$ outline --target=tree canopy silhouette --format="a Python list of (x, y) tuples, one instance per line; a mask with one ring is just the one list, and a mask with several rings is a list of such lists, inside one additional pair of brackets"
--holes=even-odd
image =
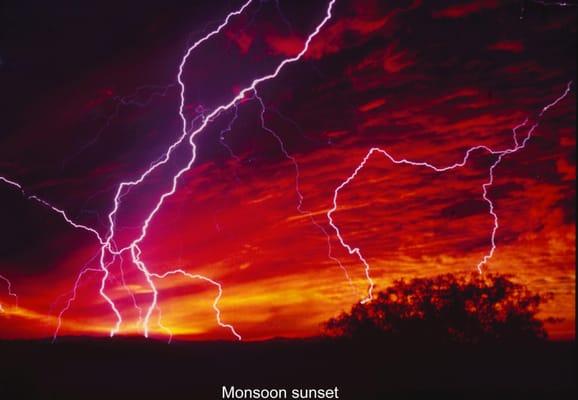
[(429, 278), (417, 278), (409, 281), (399, 280), (377, 294), (370, 303), (354, 305), (350, 311), (328, 321), (324, 325), (325, 332), (330, 336), (363, 339), (388, 337), (411, 341), (477, 343), (487, 341), (513, 341), (546, 339), (546, 332), (541, 321), (536, 316), (541, 305), (552, 296), (532, 293), (526, 286), (513, 282), (510, 275), (489, 274), (484, 276), (447, 274)]

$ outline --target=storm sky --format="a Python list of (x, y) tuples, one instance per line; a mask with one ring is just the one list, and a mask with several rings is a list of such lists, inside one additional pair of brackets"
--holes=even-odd
[[(223, 321), (233, 324), (245, 339), (318, 335), (321, 323), (360, 300), (368, 291), (362, 263), (341, 246), (325, 214), (333, 205), (333, 193), (375, 145), (395, 156), (445, 166), (461, 161), (467, 149), (478, 144), (500, 150), (514, 147), (513, 128), (528, 118), (535, 121), (542, 108), (560, 96), (576, 75), (576, 7), (545, 6), (536, 2), (490, 1), (469, 2), (337, 0), (333, 16), (300, 62), (287, 66), (278, 77), (258, 87), (258, 93), (266, 107), (262, 129), (260, 102), (250, 96), (216, 118), (196, 139), (197, 160), (151, 223), (148, 235), (140, 247), (149, 270), (161, 273), (177, 267), (221, 282), (224, 291), (219, 303)], [(74, 220), (105, 233), (117, 183), (137, 177), (180, 135), (178, 66), (187, 46), (217, 26), (224, 16), (241, 4), (235, 1), (43, 2), (6, 1), (0, 15), (0, 97), (3, 111), (0, 129), (0, 175), (23, 184), (24, 190), (66, 210)], [(355, 179), (340, 192), (334, 218), (347, 242), (363, 251), (378, 289), (397, 279), (457, 272), (476, 272), (476, 264), (489, 251), (493, 219), (481, 191), (495, 157), (477, 150), (463, 168), (441, 173), (422, 167), (397, 165), (376, 153)], [(495, 183), (488, 191), (499, 219), (495, 253), (485, 270), (510, 274), (533, 290), (555, 294), (540, 317), (562, 319), (546, 326), (553, 338), (575, 337), (575, 84), (569, 95), (544, 115), (524, 150), (506, 156), (494, 171)], [(17, 306), (0, 280), (0, 338), (50, 337), (80, 270), (96, 265), (99, 244), (92, 235), (67, 225), (61, 217), (0, 181), (0, 275), (10, 279), (19, 299)], [(191, 127), (197, 126), (201, 114), (229, 101), (255, 78), (271, 72), (281, 60), (299, 53), (307, 36), (324, 17), (327, 1), (296, 2), (256, 1), (220, 33), (193, 53), (184, 67), (185, 113)], [(231, 333), (215, 324), (215, 286), (177, 276), (157, 282), (163, 324), (179, 337), (197, 339), (231, 339)], [(190, 146), (180, 146), (169, 163), (139, 187), (127, 192), (118, 215), (115, 241), (121, 246), (131, 241), (174, 174), (190, 156)], [(65, 318), (61, 334), (106, 334), (116, 319), (99, 293), (101, 274), (88, 271)], [(124, 322), (120, 333), (139, 333), (137, 304), (145, 308), (152, 292), (128, 256), (111, 266), (108, 294), (121, 306)], [(150, 329), (163, 336), (155, 314)], [(351, 284), (335, 258), (339, 260), (352, 279)], [(526, 126), (517, 132), (520, 139), (528, 132)]]

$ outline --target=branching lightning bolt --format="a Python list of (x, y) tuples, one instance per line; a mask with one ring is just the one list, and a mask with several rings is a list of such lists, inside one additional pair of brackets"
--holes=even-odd
[[(234, 108), (235, 114), (227, 128), (220, 133), (220, 141), (235, 156), (224, 141), (224, 134), (230, 131), (237, 117), (237, 106), (250, 95), (261, 105), (260, 119), (262, 129), (272, 135), (278, 142), (285, 157), (293, 163), (295, 170), (295, 185), (298, 203), (297, 210), (304, 215), (308, 215), (311, 220), (327, 237), (328, 256), (342, 268), (351, 283), (347, 270), (332, 253), (330, 235), (313, 217), (309, 211), (303, 210), (303, 197), (299, 185), (299, 167), (295, 158), (286, 149), (282, 139), (265, 124), (265, 106), (257, 91), (257, 87), (262, 83), (276, 78), (285, 67), (300, 60), (308, 50), (311, 42), (332, 17), (332, 11), (336, 0), (329, 0), (324, 17), (306, 39), (300, 52), (295, 56), (283, 59), (270, 74), (254, 79), (250, 85), (239, 91), (237, 95), (228, 102), (215, 107), (212, 111), (204, 110), (189, 124), (185, 115), (185, 84), (183, 80), (184, 68), (195, 50), (223, 30), (233, 18), (243, 13), (253, 1), (248, 0), (224, 19), (216, 28), (188, 47), (179, 64), (176, 79), (180, 99), (178, 112), (181, 122), (181, 131), (179, 136), (156, 161), (152, 162), (146, 170), (135, 179), (118, 183), (114, 196), (112, 208), (107, 217), (108, 221), (107, 233), (103, 236), (97, 230), (72, 220), (65, 211), (34, 195), (28, 195), (20, 184), (0, 175), (0, 180), (19, 189), (26, 198), (37, 202), (59, 215), (72, 227), (86, 231), (95, 237), (100, 245), (98, 255), (98, 267), (85, 266), (77, 276), (70, 295), (59, 314), (54, 340), (61, 329), (63, 316), (77, 297), (77, 291), (84, 276), (90, 272), (102, 274), (99, 287), (99, 293), (114, 314), (116, 321), (110, 332), (111, 337), (120, 331), (123, 321), (122, 315), (115, 303), (106, 293), (108, 279), (112, 278), (109, 268), (119, 259), (122, 285), (131, 294), (135, 308), (139, 310), (139, 320), (145, 337), (149, 336), (152, 313), (157, 312), (157, 325), (172, 338), (171, 330), (161, 324), (162, 313), (158, 303), (159, 293), (154, 281), (178, 275), (211, 284), (218, 290), (212, 304), (218, 325), (229, 330), (234, 337), (241, 340), (241, 336), (232, 325), (223, 322), (218, 304), (223, 294), (222, 284), (202, 275), (189, 273), (180, 267), (160, 274), (150, 271), (143, 260), (140, 245), (147, 235), (150, 224), (166, 200), (176, 192), (179, 178), (191, 169), (196, 159), (197, 149), (194, 140), (197, 135), (203, 132), (212, 121)], [(505, 150), (495, 150), (483, 145), (474, 146), (466, 152), (461, 162), (440, 168), (426, 162), (397, 159), (381, 148), (372, 147), (351, 175), (334, 190), (332, 208), (327, 211), (327, 218), (341, 245), (352, 255), (356, 255), (364, 266), (365, 275), (369, 284), (368, 295), (362, 302), (370, 301), (373, 295), (374, 282), (371, 277), (370, 266), (359, 248), (354, 248), (347, 243), (332, 216), (338, 207), (337, 199), (340, 191), (353, 181), (374, 153), (379, 153), (388, 158), (392, 163), (426, 167), (437, 172), (444, 172), (463, 167), (473, 152), (481, 150), (497, 156), (489, 171), (489, 180), (482, 185), (483, 197), (494, 220), (494, 227), (491, 234), (491, 248), (476, 267), (481, 273), (484, 266), (492, 257), (496, 248), (495, 237), (500, 224), (492, 201), (488, 196), (488, 190), (494, 183), (494, 171), (504, 157), (520, 150), (526, 146), (544, 113), (564, 99), (571, 90), (572, 82), (569, 82), (563, 94), (554, 101), (543, 108), (532, 125), (528, 125), (528, 119), (513, 129), (514, 146)], [(124, 197), (130, 189), (141, 184), (155, 171), (169, 162), (177, 147), (186, 143), (191, 147), (191, 154), (187, 163), (172, 176), (170, 189), (160, 195), (152, 210), (144, 220), (138, 236), (124, 247), (119, 248), (115, 242), (115, 236), (117, 232), (116, 219)], [(129, 255), (133, 264), (146, 280), (152, 294), (152, 299), (145, 310), (139, 306), (126, 284), (122, 264), (125, 254)], [(0, 280), (7, 285), (9, 295), (17, 299), (10, 281), (0, 274)], [(516, 130), (529, 127), (525, 138), (520, 143)], [(4, 310), (0, 304), (0, 313)]]
[(272, 136), (278, 143), (282, 153), (292, 164), (295, 172), (295, 191), (297, 195), (297, 211), (302, 215), (308, 217), (312, 224), (319, 229), (326, 239), (328, 253), (327, 254), (328, 258), (335, 262), (344, 273), (345, 276), (351, 287), (355, 290), (355, 287), (348, 271), (339, 259), (333, 256), (332, 253), (331, 237), (325, 228), (316, 221), (311, 211), (303, 209), (304, 196), (300, 188), (300, 168), (296, 158), (288, 152), (284, 143), (280, 136), (273, 130), (266, 125), (265, 118), (266, 107), (264, 102), (258, 94), (256, 89), (253, 96), (257, 99), (260, 106), (260, 118), (261, 128)]
[[(228, 14), (220, 25), (190, 46), (185, 53), (178, 68), (177, 81), (180, 91), (180, 101), (178, 113), (182, 123), (181, 135), (158, 160), (152, 163), (147, 170), (134, 180), (119, 183), (115, 193), (113, 207), (108, 216), (109, 227), (107, 234), (104, 238), (94, 229), (71, 220), (64, 211), (35, 196), (26, 196), (50, 208), (64, 218), (67, 223), (76, 228), (85, 230), (95, 235), (101, 245), (99, 253), (99, 268), (84, 268), (76, 279), (71, 296), (58, 316), (58, 322), (54, 337), (56, 338), (62, 323), (62, 317), (76, 297), (77, 289), (82, 277), (89, 272), (98, 271), (102, 273), (99, 291), (100, 295), (109, 305), (116, 318), (116, 322), (110, 332), (111, 337), (119, 332), (122, 322), (122, 316), (115, 303), (106, 293), (106, 285), (110, 275), (109, 266), (120, 256), (128, 252), (134, 265), (142, 272), (153, 294), (153, 298), (146, 312), (142, 323), (144, 336), (149, 337), (149, 321), (153, 312), (158, 309), (158, 292), (153, 279), (163, 279), (171, 275), (179, 274), (192, 279), (200, 279), (210, 283), (218, 288), (218, 294), (213, 304), (218, 324), (224, 328), (228, 328), (237, 339), (242, 339), (232, 325), (223, 323), (218, 303), (222, 295), (222, 288), (219, 283), (201, 275), (190, 274), (180, 268), (161, 274), (151, 273), (142, 259), (139, 245), (147, 235), (149, 225), (167, 198), (175, 193), (179, 178), (192, 167), (196, 158), (196, 146), (193, 139), (222, 113), (236, 106), (250, 93), (256, 93), (256, 88), (260, 83), (276, 78), (284, 67), (301, 59), (308, 50), (311, 42), (319, 33), (321, 29), (332, 17), (331, 11), (336, 0), (329, 1), (324, 18), (308, 36), (300, 52), (295, 56), (283, 59), (277, 66), (273, 73), (257, 78), (247, 87), (241, 90), (230, 102), (220, 105), (207, 115), (203, 114), (201, 124), (190, 132), (185, 114), (185, 84), (183, 80), (184, 68), (193, 51), (224, 29), (232, 18), (244, 12), (253, 1), (248, 0), (238, 9)], [(153, 209), (144, 221), (139, 236), (125, 247), (118, 249), (114, 242), (116, 230), (115, 220), (124, 196), (130, 188), (141, 184), (150, 174), (169, 161), (175, 149), (187, 139), (192, 151), (189, 162), (173, 176), (170, 190), (161, 195)], [(3, 181), (16, 187), (25, 194), (21, 185), (6, 178), (0, 177)], [(0, 277), (7, 282), (10, 294), (13, 294), (9, 279)]]
[(415, 161), (404, 159), (397, 159), (388, 152), (378, 147), (371, 148), (350, 176), (346, 179), (335, 189), (333, 197), (333, 206), (327, 213), (328, 220), (334, 230), (341, 245), (347, 250), (350, 255), (355, 255), (364, 266), (365, 275), (369, 285), (367, 296), (362, 303), (371, 301), (375, 284), (370, 273), (370, 264), (363, 255), (359, 247), (353, 247), (345, 241), (341, 232), (333, 218), (333, 214), (338, 208), (338, 198), (339, 192), (355, 179), (359, 173), (365, 166), (373, 154), (378, 153), (384, 156), (393, 163), (399, 165), (407, 165), (425, 167), (437, 172), (445, 172), (465, 166), (471, 155), (474, 151), (482, 150), (498, 157), (489, 169), (489, 180), (482, 185), (483, 198), (488, 204), (490, 213), (494, 221), (494, 225), (491, 234), (491, 247), (489, 251), (476, 266), (478, 272), (482, 274), (482, 268), (492, 257), (496, 249), (495, 237), (499, 226), (498, 216), (495, 211), (493, 202), (488, 196), (487, 190), (494, 183), (494, 171), (504, 157), (524, 148), (539, 124), (540, 120), (545, 113), (560, 102), (570, 93), (573, 81), (569, 81), (561, 95), (543, 108), (538, 115), (536, 121), (530, 127), (521, 143), (517, 137), (517, 130), (528, 125), (528, 118), (513, 129), (513, 135), (514, 147), (504, 150), (494, 150), (484, 145), (477, 145), (468, 149), (461, 161), (444, 167), (439, 167), (424, 161)]

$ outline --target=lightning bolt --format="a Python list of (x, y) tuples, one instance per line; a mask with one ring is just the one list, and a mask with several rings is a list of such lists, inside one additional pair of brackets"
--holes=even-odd
[[(295, 186), (298, 202), (297, 209), (301, 214), (310, 216), (311, 221), (327, 236), (328, 256), (342, 268), (351, 283), (348, 272), (338, 259), (332, 255), (331, 238), (327, 231), (315, 220), (310, 212), (303, 209), (303, 197), (299, 185), (299, 167), (294, 156), (288, 153), (282, 140), (265, 122), (265, 104), (258, 94), (257, 87), (262, 83), (276, 78), (285, 67), (300, 60), (308, 50), (311, 42), (332, 17), (332, 11), (336, 0), (329, 1), (323, 18), (306, 39), (300, 52), (295, 56), (283, 59), (271, 73), (255, 79), (228, 102), (215, 107), (212, 111), (204, 110), (189, 124), (185, 115), (185, 84), (183, 80), (184, 69), (189, 58), (195, 50), (223, 30), (233, 18), (243, 13), (253, 1), (248, 0), (236, 10), (228, 14), (217, 27), (188, 47), (179, 64), (176, 79), (180, 99), (178, 111), (182, 129), (179, 136), (156, 161), (152, 162), (146, 170), (135, 179), (119, 183), (114, 194), (112, 209), (107, 215), (108, 227), (106, 235), (102, 236), (97, 230), (72, 220), (65, 211), (34, 195), (28, 195), (20, 184), (0, 175), (0, 180), (19, 189), (26, 198), (37, 202), (59, 215), (72, 227), (83, 230), (93, 235), (101, 246), (97, 254), (98, 267), (85, 266), (77, 276), (70, 295), (58, 315), (57, 326), (53, 337), (55, 341), (61, 328), (63, 317), (77, 297), (78, 288), (84, 276), (90, 272), (102, 274), (98, 293), (109, 306), (116, 319), (114, 326), (110, 329), (110, 337), (118, 333), (123, 322), (122, 315), (115, 303), (106, 293), (108, 280), (112, 278), (109, 268), (119, 258), (121, 263), (121, 281), (126, 290), (130, 292), (124, 279), (123, 256), (128, 254), (132, 263), (146, 280), (153, 297), (145, 310), (140, 308), (133, 295), (133, 304), (139, 311), (139, 322), (142, 326), (144, 336), (149, 337), (151, 316), (157, 311), (157, 325), (168, 333), (170, 342), (172, 335), (170, 329), (162, 325), (162, 314), (158, 303), (159, 293), (154, 282), (178, 275), (194, 280), (200, 280), (218, 289), (212, 305), (218, 326), (229, 330), (238, 340), (243, 339), (232, 325), (223, 322), (218, 304), (223, 294), (222, 284), (202, 275), (190, 273), (181, 268), (176, 268), (161, 274), (150, 271), (143, 260), (140, 245), (147, 235), (150, 224), (166, 200), (176, 192), (179, 178), (191, 169), (196, 159), (197, 149), (194, 139), (207, 128), (209, 124), (226, 112), (234, 108), (235, 114), (227, 128), (220, 133), (220, 142), (224, 144), (224, 135), (231, 130), (237, 116), (237, 106), (252, 95), (261, 105), (260, 117), (262, 129), (272, 135), (278, 142), (285, 157), (293, 163), (295, 170)], [(371, 301), (374, 282), (371, 277), (369, 264), (358, 248), (354, 248), (346, 243), (332, 216), (338, 207), (337, 199), (340, 191), (352, 181), (374, 153), (380, 153), (394, 163), (425, 167), (440, 173), (463, 167), (473, 152), (482, 150), (498, 157), (489, 169), (489, 180), (482, 185), (483, 198), (488, 205), (495, 224), (491, 234), (491, 249), (476, 266), (481, 273), (485, 264), (491, 259), (496, 248), (495, 236), (499, 226), (498, 217), (494, 210), (494, 204), (488, 196), (488, 189), (494, 183), (494, 171), (504, 157), (520, 150), (526, 146), (543, 115), (567, 96), (571, 89), (572, 80), (562, 95), (542, 109), (535, 123), (531, 125), (522, 141), (518, 141), (517, 130), (528, 126), (528, 119), (513, 129), (514, 146), (505, 150), (495, 150), (483, 145), (474, 146), (466, 152), (461, 162), (440, 168), (426, 162), (397, 159), (381, 148), (372, 147), (352, 174), (334, 190), (333, 207), (325, 214), (341, 245), (352, 255), (356, 255), (364, 266), (365, 274), (369, 284), (368, 295), (362, 302)], [(156, 170), (168, 163), (178, 146), (189, 143), (191, 154), (187, 163), (172, 176), (170, 189), (159, 196), (157, 202), (140, 227), (140, 234), (124, 247), (119, 248), (114, 239), (117, 232), (116, 218), (122, 204), (123, 197), (133, 188), (141, 184)], [(9, 295), (17, 298), (8, 279), (0, 274), (0, 280), (6, 283)], [(129, 104), (121, 100), (120, 105)], [(0, 312), (4, 310), (0, 304)]]
[(85, 268), (78, 274), (73, 287), (71, 296), (67, 299), (65, 305), (61, 310), (58, 316), (56, 328), (53, 335), (53, 342), (56, 340), (62, 324), (62, 317), (65, 312), (70, 308), (72, 304), (75, 300), (77, 296), (78, 289), (82, 279), (86, 273), (91, 272), (99, 273), (103, 271), (98, 268), (89, 268)]
[[(58, 322), (54, 335), (55, 339), (62, 325), (63, 316), (77, 296), (78, 287), (84, 275), (91, 271), (102, 273), (99, 291), (100, 295), (109, 305), (116, 318), (116, 322), (109, 332), (112, 337), (119, 332), (123, 321), (121, 313), (114, 302), (106, 293), (107, 281), (111, 277), (109, 268), (118, 257), (122, 257), (124, 253), (129, 253), (133, 264), (144, 276), (152, 293), (152, 299), (145, 313), (142, 323), (144, 336), (149, 337), (149, 322), (154, 311), (159, 310), (159, 325), (165, 329), (160, 323), (161, 316), (158, 304), (158, 292), (153, 279), (164, 279), (169, 276), (179, 274), (192, 279), (200, 279), (218, 288), (218, 294), (213, 303), (217, 321), (220, 326), (229, 329), (237, 339), (242, 339), (232, 325), (223, 323), (218, 303), (223, 293), (221, 284), (204, 276), (191, 274), (179, 268), (160, 274), (150, 272), (141, 256), (142, 252), (139, 245), (147, 235), (150, 223), (160, 209), (166, 199), (175, 193), (179, 178), (185, 173), (190, 170), (196, 159), (196, 146), (193, 139), (222, 113), (236, 106), (250, 93), (256, 93), (256, 87), (263, 82), (273, 79), (288, 65), (297, 62), (308, 50), (311, 42), (319, 33), (321, 29), (332, 17), (331, 11), (336, 0), (332, 0), (328, 3), (324, 18), (308, 36), (300, 52), (295, 56), (283, 59), (271, 73), (260, 77), (252, 81), (251, 85), (243, 89), (229, 102), (218, 106), (209, 113), (202, 115), (201, 124), (190, 132), (184, 112), (185, 106), (185, 85), (183, 81), (184, 68), (193, 51), (224, 29), (232, 18), (244, 12), (253, 1), (248, 0), (238, 9), (228, 14), (219, 26), (191, 45), (185, 53), (178, 67), (177, 80), (180, 91), (180, 101), (178, 113), (181, 120), (182, 130), (179, 138), (169, 146), (166, 152), (136, 179), (119, 183), (115, 194), (112, 209), (108, 215), (109, 229), (104, 238), (93, 228), (74, 222), (64, 211), (33, 195), (28, 198), (39, 202), (59, 214), (73, 227), (85, 230), (95, 235), (100, 244), (98, 268), (84, 268), (77, 277), (71, 295), (58, 316)], [(116, 216), (122, 203), (122, 199), (129, 189), (142, 183), (150, 174), (169, 161), (175, 149), (182, 144), (186, 139), (191, 148), (191, 156), (187, 164), (173, 176), (170, 190), (160, 195), (156, 204), (141, 226), (140, 235), (126, 246), (118, 249), (114, 241), (116, 230)], [(15, 186), (25, 194), (20, 184), (2, 177), (3, 181)]]
[(235, 154), (232, 148), (225, 140), (225, 135), (231, 132), (235, 123), (238, 118), (238, 107), (236, 104), (234, 107), (234, 113), (233, 117), (225, 128), (220, 131), (219, 138), (220, 144), (226, 149), (230, 156), (238, 162), (240, 162), (241, 158)]
[(484, 255), (476, 267), (479, 273), (483, 272), (482, 268), (492, 257), (496, 249), (495, 237), (499, 226), (498, 216), (495, 212), (494, 205), (487, 192), (494, 182), (494, 171), (504, 157), (523, 149), (531, 138), (541, 119), (545, 113), (561, 101), (570, 93), (573, 81), (569, 81), (561, 95), (541, 109), (536, 121), (530, 127), (521, 143), (517, 137), (517, 130), (527, 126), (529, 118), (512, 129), (514, 146), (505, 150), (494, 150), (484, 145), (477, 145), (468, 149), (465, 153), (461, 161), (444, 167), (439, 167), (424, 161), (415, 161), (396, 158), (385, 150), (378, 147), (372, 147), (352, 173), (335, 190), (333, 196), (333, 206), (326, 214), (330, 225), (334, 230), (341, 245), (347, 250), (350, 255), (355, 255), (364, 267), (365, 275), (369, 285), (366, 299), (362, 299), (362, 303), (368, 303), (373, 297), (373, 291), (375, 284), (370, 273), (370, 265), (362, 253), (359, 247), (353, 247), (345, 241), (339, 228), (336, 224), (332, 216), (338, 208), (338, 193), (354, 180), (367, 163), (373, 154), (377, 153), (382, 155), (395, 165), (408, 165), (428, 168), (436, 172), (441, 173), (456, 169), (465, 166), (472, 153), (482, 150), (498, 157), (489, 169), (489, 180), (482, 185), (483, 198), (489, 207), (489, 212), (493, 218), (494, 224), (491, 234), (491, 247), (488, 253)]
[[(9, 296), (14, 297), (14, 299), (17, 305), (18, 300), (18, 296), (12, 290), (12, 285), (10, 280), (2, 275), (0, 275), (0, 280), (1, 280), (5, 283), (7, 287), (7, 291)], [(4, 312), (4, 307), (3, 309), (2, 304), (0, 304), (0, 312)]]
[(280, 136), (273, 130), (266, 125), (265, 117), (266, 109), (264, 101), (258, 94), (257, 90), (254, 90), (253, 96), (258, 102), (260, 106), (260, 112), (259, 116), (262, 129), (270, 134), (278, 143), (281, 151), (285, 158), (290, 161), (293, 166), (295, 173), (295, 191), (297, 195), (297, 211), (302, 215), (306, 216), (315, 227), (317, 227), (325, 237), (328, 251), (327, 255), (329, 259), (336, 263), (343, 272), (352, 289), (355, 291), (355, 287), (348, 271), (339, 259), (333, 256), (332, 253), (331, 237), (325, 228), (317, 222), (311, 211), (303, 209), (304, 196), (300, 188), (300, 168), (296, 158), (288, 152), (284, 143)]
[[(2, 176), (0, 176), (0, 181), (5, 183), (18, 189), (25, 198), (39, 203), (53, 212), (59, 215), (70, 225), (75, 228), (83, 230), (95, 236), (102, 246), (105, 244), (104, 240), (96, 230), (85, 225), (79, 224), (75, 222), (67, 215), (65, 211), (34, 195), (29, 195), (20, 184), (12, 180)], [(0, 274), (0, 279), (6, 283), (7, 287), (8, 295), (14, 298), (17, 305), (18, 298), (17, 294), (12, 289), (12, 285), (10, 280)]]
[(242, 340), (242, 336), (238, 334), (233, 325), (229, 324), (223, 323), (221, 319), (221, 312), (218, 306), (219, 301), (223, 293), (221, 284), (213, 280), (202, 275), (196, 274), (191, 274), (179, 268), (160, 274), (152, 273), (150, 276), (159, 279), (163, 279), (169, 276), (174, 275), (182, 275), (187, 277), (191, 279), (195, 279), (202, 280), (209, 283), (214, 286), (218, 288), (218, 293), (213, 302), (213, 308), (215, 312), (218, 325), (224, 328), (229, 329), (234, 336), (239, 340)]
[[(176, 191), (178, 180), (185, 173), (190, 170), (196, 158), (196, 146), (193, 139), (206, 128), (210, 122), (217, 118), (220, 114), (234, 107), (250, 93), (255, 93), (258, 85), (264, 82), (275, 78), (285, 66), (300, 60), (307, 51), (313, 38), (318, 35), (321, 29), (332, 17), (331, 10), (336, 0), (332, 0), (328, 4), (325, 16), (312, 33), (308, 36), (302, 49), (296, 56), (285, 59), (278, 64), (273, 73), (257, 78), (247, 87), (243, 89), (229, 102), (219, 106), (203, 117), (201, 125), (189, 133), (186, 118), (184, 114), (185, 102), (185, 85), (182, 79), (184, 67), (191, 53), (204, 42), (221, 31), (233, 16), (240, 14), (248, 7), (251, 1), (247, 1), (240, 9), (229, 14), (223, 23), (215, 30), (193, 44), (186, 52), (178, 68), (177, 81), (180, 87), (180, 100), (179, 113), (182, 123), (182, 129), (181, 136), (167, 149), (166, 153), (135, 180), (120, 183), (114, 198), (114, 207), (108, 216), (110, 227), (105, 244), (101, 246), (101, 267), (104, 273), (101, 283), (100, 294), (110, 305), (117, 318), (117, 323), (111, 331), (111, 336), (117, 333), (122, 322), (122, 318), (114, 303), (105, 293), (106, 282), (109, 272), (104, 263), (106, 253), (117, 255), (130, 250), (133, 262), (144, 275), (153, 294), (153, 298), (148, 308), (143, 321), (144, 336), (149, 337), (149, 320), (158, 303), (158, 292), (152, 278), (156, 276), (150, 272), (141, 258), (141, 252), (139, 245), (146, 237), (150, 223), (168, 197), (172, 196)], [(127, 246), (118, 250), (111, 245), (115, 232), (115, 217), (120, 207), (122, 197), (126, 189), (139, 185), (155, 170), (168, 162), (174, 150), (187, 138), (192, 150), (192, 154), (188, 163), (173, 176), (170, 190), (160, 196), (155, 206), (143, 223), (140, 236), (135, 239)], [(217, 315), (220, 324), (220, 311)]]
[[(96, 143), (107, 129), (119, 115), (123, 107), (132, 106), (143, 108), (151, 104), (156, 97), (165, 97), (172, 88), (176, 87), (176, 83), (172, 83), (166, 86), (156, 85), (147, 85), (138, 87), (133, 93), (127, 96), (115, 96), (113, 99), (115, 103), (113, 111), (106, 117), (104, 123), (98, 130), (92, 139), (91, 139), (86, 143), (74, 154), (63, 160), (61, 165), (63, 169), (73, 160), (81, 155), (85, 151)], [(142, 92), (149, 89), (152, 92), (143, 100), (139, 100)]]

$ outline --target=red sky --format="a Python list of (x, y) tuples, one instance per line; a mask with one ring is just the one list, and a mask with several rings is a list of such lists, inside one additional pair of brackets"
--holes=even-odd
[[(258, 88), (267, 108), (266, 123), (281, 139), (300, 167), (298, 183), (306, 213), (299, 213), (294, 164), (284, 156), (275, 137), (260, 127), (258, 101), (243, 101), (223, 147), (219, 139), (235, 112), (224, 113), (197, 139), (199, 159), (154, 219), (141, 248), (149, 270), (159, 273), (178, 267), (222, 283), (223, 293), (219, 303), (222, 319), (249, 340), (280, 336), (295, 337), (319, 334), (321, 323), (363, 298), (368, 290), (362, 264), (341, 247), (327, 219), (335, 188), (352, 173), (370, 148), (377, 145), (395, 156), (443, 166), (462, 160), (465, 149), (480, 144), (503, 150), (513, 145), (512, 128), (558, 97), (575, 75), (575, 9), (528, 4), (521, 20), (519, 2), (447, 3), (413, 1), (390, 7), (377, 1), (338, 1), (332, 21), (314, 41), (303, 62), (287, 68), (277, 79)], [(163, 152), (179, 132), (177, 89), (171, 84), (186, 41), (198, 38), (206, 24), (225, 15), (230, 5), (157, 13), (152, 5), (143, 4), (133, 25), (124, 26), (119, 16), (102, 5), (95, 14), (79, 8), (77, 18), (104, 14), (115, 35), (101, 37), (91, 25), (84, 30), (53, 9), (53, 17), (67, 22), (47, 33), (46, 41), (54, 44), (53, 57), (37, 43), (41, 29), (10, 44), (3, 60), (9, 100), (5, 135), (0, 137), (0, 175), (22, 182), (25, 189), (69, 211), (76, 219), (105, 233), (115, 184), (138, 175)], [(424, 167), (396, 165), (377, 154), (339, 195), (335, 219), (347, 243), (362, 250), (378, 289), (397, 279), (457, 272), (471, 272), (489, 249), (493, 220), (481, 194), (493, 158), (477, 151), (463, 168), (437, 174)], [(533, 290), (555, 294), (540, 316), (563, 319), (546, 327), (554, 339), (575, 337), (575, 86), (569, 96), (545, 114), (525, 149), (505, 157), (495, 171), (495, 182), (488, 192), (499, 218), (496, 252), (486, 270), (510, 274)], [(0, 338), (43, 337), (53, 335), (58, 311), (64, 307), (80, 269), (97, 265), (91, 259), (100, 247), (92, 236), (67, 225), (60, 218), (7, 186), (0, 186), (1, 220), (0, 274), (10, 279), (19, 298), (17, 307), (0, 285)], [(201, 106), (210, 109), (302, 46), (304, 37), (321, 18), (326, 3), (321, 1), (303, 9), (279, 2), (252, 8), (191, 59), (185, 69), (187, 112), (192, 119)], [(231, 332), (216, 325), (212, 304), (217, 294), (215, 286), (178, 276), (158, 281), (162, 324), (179, 337), (197, 339), (233, 339)], [(107, 334), (116, 319), (99, 293), (100, 273), (88, 272), (64, 320), (60, 334)], [(112, 264), (108, 292), (123, 312), (122, 333), (138, 333), (142, 330), (130, 291), (140, 307), (146, 308), (152, 293), (128, 257), (122, 262), (127, 287), (121, 286), (120, 263)], [(182, 151), (166, 169), (126, 196), (119, 217), (119, 242), (133, 237), (170, 175), (188, 154)], [(328, 256), (328, 240), (318, 226), (330, 233), (331, 255), (338, 258), (353, 279), (350, 285), (339, 265)], [(157, 336), (165, 335), (155, 312), (149, 328)], [(21, 12), (15, 4), (9, 11), (16, 17)], [(13, 27), (7, 37), (15, 38), (19, 28)]]

